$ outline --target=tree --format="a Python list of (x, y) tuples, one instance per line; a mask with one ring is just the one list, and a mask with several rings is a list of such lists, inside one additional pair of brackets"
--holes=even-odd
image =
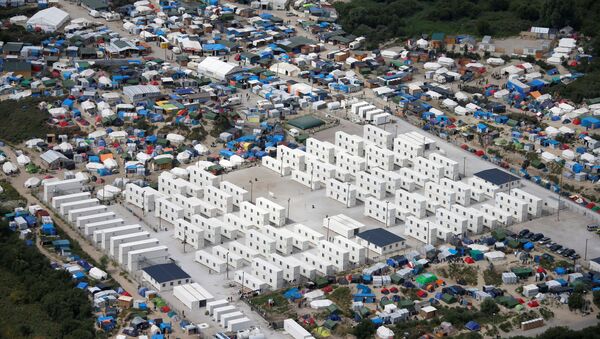
[(582, 309), (585, 303), (582, 293), (572, 293), (569, 298), (568, 302), (568, 306), (570, 310), (578, 310)]
[(99, 263), (99, 267), (104, 270), (106, 270), (107, 264), (108, 266), (109, 259), (107, 255), (104, 255), (100, 258)]
[(481, 19), (477, 21), (476, 25), (477, 31), (479, 34), (480, 35), (491, 35), (492, 33), (492, 28), (489, 22), (485, 20)]
[(371, 338), (376, 331), (376, 327), (374, 323), (368, 319), (363, 319), (354, 329), (354, 334), (357, 338), (358, 339), (364, 339)]
[(593, 294), (593, 300), (594, 304), (598, 307), (600, 307), (600, 291), (594, 291)]
[(481, 305), (481, 312), (489, 316), (496, 314), (500, 311), (500, 310), (498, 306), (495, 301), (491, 298), (485, 298)]

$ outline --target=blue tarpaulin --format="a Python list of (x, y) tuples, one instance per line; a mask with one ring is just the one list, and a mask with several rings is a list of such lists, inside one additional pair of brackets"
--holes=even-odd
[(469, 322), (465, 324), (465, 327), (471, 331), (478, 331), (480, 330), (480, 326), (477, 322), (473, 321), (469, 321)]

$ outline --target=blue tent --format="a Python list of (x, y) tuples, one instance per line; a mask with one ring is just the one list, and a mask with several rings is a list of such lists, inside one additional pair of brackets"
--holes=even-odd
[(567, 273), (566, 269), (562, 267), (556, 267), (554, 271), (555, 273), (559, 275), (563, 275)]
[(465, 327), (471, 331), (478, 331), (480, 330), (480, 326), (477, 322), (473, 321), (469, 321), (469, 322), (465, 324)]
[(530, 242), (527, 242), (523, 247), (524, 250), (529, 251), (533, 249), (534, 248), (534, 244)]
[(83, 282), (81, 282), (77, 284), (76, 288), (81, 289), (83, 290), (87, 288), (88, 284), (89, 283)]
[(301, 299), (303, 297), (298, 288), (292, 288), (284, 293), (284, 296), (286, 299), (293, 300)]

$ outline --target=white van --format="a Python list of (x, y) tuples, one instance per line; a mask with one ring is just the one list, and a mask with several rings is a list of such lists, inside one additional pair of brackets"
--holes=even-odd
[(89, 15), (94, 18), (100, 18), (102, 16), (100, 12), (96, 10), (90, 10)]

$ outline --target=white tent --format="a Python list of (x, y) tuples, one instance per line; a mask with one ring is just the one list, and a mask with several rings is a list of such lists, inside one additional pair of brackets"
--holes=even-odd
[(177, 154), (176, 158), (179, 162), (188, 164), (192, 156), (192, 154), (188, 151), (187, 150)]
[(37, 146), (37, 144), (44, 141), (43, 139), (35, 138), (36, 139), (31, 139), (26, 141), (25, 143), (27, 148), (32, 148), (36, 146)]
[(500, 66), (505, 64), (505, 62), (503, 59), (499, 58), (488, 58), (486, 61), (487, 64), (494, 66)]
[(455, 93), (455, 98), (459, 101), (466, 101), (468, 100), (468, 96), (464, 93), (460, 91)]
[(429, 46), (429, 42), (427, 40), (420, 38), (422, 39), (417, 40), (416, 44), (418, 48), (425, 49)]
[(181, 42), (182, 48), (185, 51), (194, 52), (198, 52), (202, 51), (202, 48), (200, 42), (195, 40), (186, 39)]
[(212, 57), (208, 57), (198, 64), (198, 73), (218, 80), (225, 80), (227, 76), (241, 71), (241, 68), (235, 64), (222, 61), (218, 58)]
[(566, 160), (574, 160), (575, 156), (575, 153), (571, 150), (567, 149), (562, 151), (561, 157)]
[(423, 67), (427, 70), (436, 70), (442, 67), (443, 66), (438, 63), (434, 62), (426, 62)]
[(441, 65), (447, 67), (453, 67), (455, 62), (454, 61), (453, 59), (446, 57), (439, 57), (437, 62)]
[(30, 163), (31, 161), (31, 159), (27, 156), (23, 154), (22, 154), (17, 157), (17, 162), (20, 166), (24, 166)]
[(310, 302), (310, 307), (313, 309), (320, 309), (328, 307), (334, 303), (330, 300), (314, 300)]
[(57, 117), (63, 115), (64, 115), (68, 112), (67, 111), (65, 108), (61, 107), (56, 107), (54, 108), (48, 109), (48, 113), (53, 117)]
[(24, 182), (24, 187), (28, 188), (37, 187), (41, 184), (41, 180), (40, 179), (35, 177), (31, 177)]
[(0, 155), (0, 164), (2, 164), (6, 161), (6, 157), (4, 155)]
[(65, 24), (66, 24), (70, 17), (68, 13), (56, 7), (50, 7), (37, 12), (27, 22), (27, 26), (34, 28), (38, 28), (45, 32), (53, 32), (57, 30)]
[(466, 115), (469, 112), (465, 107), (461, 106), (456, 106), (454, 109), (454, 113), (458, 115), (462, 116)]
[(103, 164), (99, 163), (89, 162), (91, 163), (87, 163), (85, 167), (86, 167), (87, 170), (92, 171), (96, 171), (100, 169), (104, 169), (105, 167)]
[(383, 339), (389, 339), (394, 338), (394, 332), (390, 329), (384, 326), (381, 326), (377, 329), (376, 333), (378, 338)]
[(177, 134), (173, 133), (169, 133), (168, 135), (167, 133), (166, 139), (172, 143), (173, 144), (180, 144), (184, 142), (185, 138), (184, 136)]
[(108, 275), (107, 273), (100, 269), (96, 267), (92, 267), (88, 273), (91, 278), (98, 280), (102, 280), (107, 279)]
[(231, 161), (225, 159), (221, 159), (219, 162), (219, 165), (226, 169), (231, 169), (235, 166), (234, 165)]
[(209, 153), (209, 151), (207, 147), (202, 144), (196, 144), (195, 146), (194, 144), (194, 148), (200, 155), (204, 155)]
[(14, 173), (16, 173), (18, 170), (16, 166), (11, 162), (7, 162), (3, 164), (2, 169), (4, 173), (8, 175)]
[(95, 130), (95, 131), (88, 134), (88, 137), (92, 139), (95, 139), (103, 137), (107, 135), (107, 133), (106, 131), (102, 129), (97, 129), (99, 130)]
[(546, 161), (547, 162), (553, 161), (557, 158), (556, 157), (554, 154), (547, 152), (543, 152), (541, 155), (542, 160)]
[(146, 153), (142, 152), (138, 152), (136, 156), (136, 160), (137, 160), (142, 163), (144, 163), (151, 159), (152, 157)]
[(241, 157), (238, 155), (232, 155), (229, 160), (231, 161), (234, 166), (238, 166), (242, 164), (245, 160)]
[(300, 68), (292, 64), (284, 62), (280, 62), (280, 63), (273, 64), (269, 69), (270, 71), (275, 72), (280, 75), (290, 76), (294, 77), (298, 75), (301, 70), (300, 69)]
[(108, 169), (113, 169), (118, 167), (118, 163), (112, 158), (108, 158), (103, 161), (103, 165)]
[(452, 109), (457, 106), (458, 106), (458, 103), (450, 99), (445, 99), (442, 101), (442, 105), (448, 108)]
[(177, 177), (185, 179), (187, 179), (189, 175), (189, 172), (185, 169), (180, 167), (176, 167), (172, 169), (169, 172)]
[(114, 131), (109, 134), (109, 138), (114, 141), (119, 140), (124, 140), (126, 139), (128, 135), (126, 131)]

